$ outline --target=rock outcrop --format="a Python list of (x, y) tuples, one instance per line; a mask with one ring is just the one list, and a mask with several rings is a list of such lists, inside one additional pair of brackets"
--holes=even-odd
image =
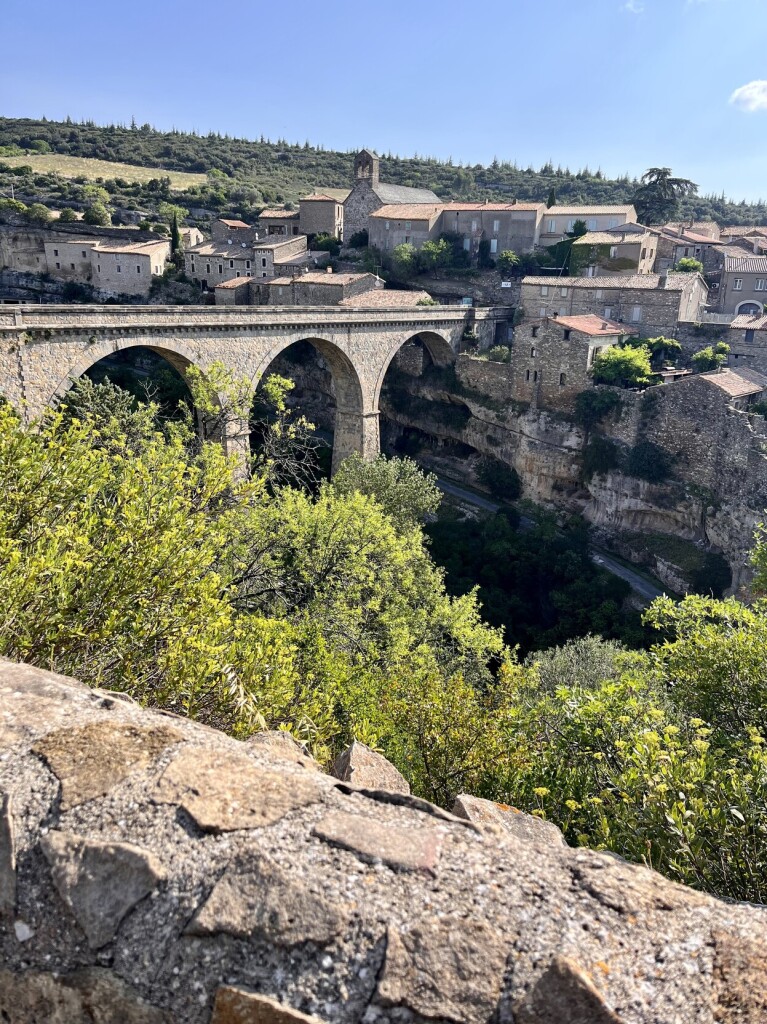
[(566, 847), (553, 828), (495, 805), (462, 796), (460, 818), (402, 792), (355, 786), (326, 775), (288, 741), (242, 743), (176, 716), (142, 710), (133, 702), (30, 667), (0, 663), (0, 1020), (12, 1024), (291, 1024), (295, 1022), (509, 1024), (753, 1024), (767, 1020), (767, 911), (722, 903), (610, 855)]

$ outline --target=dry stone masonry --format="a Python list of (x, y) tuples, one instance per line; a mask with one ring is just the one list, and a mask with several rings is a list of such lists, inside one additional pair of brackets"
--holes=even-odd
[(396, 773), (373, 752), (356, 744), (336, 767), (345, 780), (326, 775), (294, 740), (269, 732), (244, 743), (175, 716), (141, 709), (132, 700), (27, 666), (1, 662), (0, 667), (0, 1020), (14, 1024), (456, 1024), (761, 1024), (767, 1019), (767, 912), (764, 908), (724, 904), (608, 854), (567, 848), (555, 827), (514, 810), (462, 795), (452, 815), (404, 792)]

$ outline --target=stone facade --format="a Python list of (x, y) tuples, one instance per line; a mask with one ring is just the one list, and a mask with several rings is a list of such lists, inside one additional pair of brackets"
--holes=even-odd
[(234, 244), (249, 243), (258, 236), (258, 228), (247, 224), (242, 221), (230, 219), (215, 219), (211, 225), (211, 237), (214, 242), (222, 242), (230, 245)]
[(269, 305), (289, 305), (310, 306), (335, 305), (346, 299), (376, 290), (383, 290), (384, 282), (372, 274), (350, 274), (308, 273), (291, 278), (275, 278), (266, 285)]
[(655, 264), (657, 237), (655, 233), (643, 230), (620, 231), (616, 229), (611, 231), (591, 231), (573, 241), (571, 260), (571, 273), (573, 273), (573, 265), (577, 265), (577, 271), (581, 276), (596, 277), (615, 275), (635, 275), (652, 273)]
[(749, 255), (744, 252), (737, 255), (725, 255), (716, 303), (716, 310), (721, 313), (744, 314), (762, 314), (767, 300), (767, 256), (759, 255)]
[(400, 244), (409, 244), (418, 249), (427, 241), (438, 239), (440, 231), (441, 206), (422, 204), (406, 205), (386, 205), (370, 214), (367, 221), (369, 245), (382, 251), (390, 252)]
[(458, 234), (464, 238), (464, 247), (473, 259), (477, 257), (480, 242), (487, 241), (489, 246), (489, 256), (494, 257), (509, 249), (519, 253), (532, 251), (538, 241), (540, 227), (545, 205), (532, 203), (456, 203), (430, 205), (425, 204), (387, 205), (370, 214), (368, 220), (369, 244), (386, 252), (403, 243), (419, 248), (427, 241), (434, 240), (446, 232)]
[(439, 199), (431, 190), (388, 185), (380, 181), (380, 161), (377, 155), (367, 150), (362, 150), (355, 159), (354, 172), (354, 186), (344, 202), (343, 229), (343, 240), (347, 241), (355, 234), (368, 228), (368, 216), (385, 205), (400, 204), (421, 204), (434, 205), (439, 204)]
[(576, 221), (582, 220), (589, 231), (603, 231), (629, 223), (637, 223), (636, 209), (630, 205), (602, 206), (562, 206), (556, 205), (544, 210), (540, 233), (540, 245), (545, 246), (552, 245), (565, 239), (573, 229)]
[(299, 218), (300, 232), (310, 237), (317, 234), (326, 234), (339, 239), (344, 238), (344, 211), (343, 202), (325, 193), (320, 193), (301, 198), (299, 205)]
[(100, 244), (91, 250), (92, 278), (94, 286), (104, 294), (116, 296), (123, 295), (148, 295), (152, 277), (161, 275), (170, 256), (170, 244), (168, 240), (149, 243), (142, 243), (112, 246)]
[(513, 1021), (525, 1024), (753, 1024), (763, 1019), (767, 986), (767, 928), (763, 908), (718, 901), (613, 855), (566, 846), (551, 825), (462, 793), (454, 814), (403, 792), (339, 781), (264, 744), (239, 742), (196, 722), (143, 709), (127, 699), (27, 665), (0, 664), (1, 725), (0, 794), (0, 1017), (11, 1024), (352, 1024), (362, 1021), (461, 1024)]
[[(493, 338), (497, 322), (509, 319), (510, 309), (473, 310), (456, 307), (430, 307), (388, 308), (384, 305), (370, 309), (334, 307), (326, 310), (292, 308), (236, 307), (50, 307), (6, 307), (0, 310), (0, 378), (4, 383), (4, 397), (31, 420), (70, 388), (71, 381), (103, 357), (123, 348), (142, 346), (159, 351), (183, 376), (191, 364), (204, 369), (220, 360), (238, 377), (247, 376), (254, 388), (273, 360), (294, 342), (309, 340), (322, 355), (333, 374), (336, 398), (334, 465), (354, 451), (370, 458), (379, 451), (378, 411), (381, 386), (387, 369), (396, 352), (411, 338), (420, 337), (440, 365), (453, 361), (468, 329)], [(247, 426), (232, 426), (232, 437), (223, 439), (225, 446), (237, 451), (247, 446)]]
[(679, 322), (696, 323), (707, 295), (706, 284), (698, 274), (646, 274), (633, 277), (558, 278), (546, 277), (525, 277), (521, 287), (521, 303), (527, 318), (543, 317), (551, 314), (572, 315), (591, 313), (636, 327), (642, 336), (649, 337), (661, 335), (672, 336)]
[(292, 210), (266, 209), (259, 214), (258, 223), (259, 237), (276, 235), (287, 236), (292, 236), (300, 234), (299, 221), (299, 210)]

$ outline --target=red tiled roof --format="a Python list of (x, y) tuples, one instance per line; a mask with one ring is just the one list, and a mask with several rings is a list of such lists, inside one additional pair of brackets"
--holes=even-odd
[(442, 205), (432, 205), (418, 203), (414, 204), (395, 204), (385, 205), (370, 214), (370, 217), (378, 219), (403, 220), (425, 220), (431, 222), (441, 213)]
[(741, 368), (737, 369), (722, 369), (700, 375), (702, 379), (719, 388), (732, 397), (742, 397), (762, 392), (767, 390), (767, 377), (757, 371), (750, 368)]
[(251, 226), (240, 220), (235, 220), (219, 218), (220, 222), (228, 227), (232, 228), (243, 229), (247, 229)]
[(629, 328), (625, 325), (593, 314), (549, 317), (549, 322), (554, 322), (570, 329), (593, 336), (611, 336), (637, 333), (636, 329)]

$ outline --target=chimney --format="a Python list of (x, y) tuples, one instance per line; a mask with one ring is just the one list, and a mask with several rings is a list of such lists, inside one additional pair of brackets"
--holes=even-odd
[(556, 319), (558, 316), (558, 312), (554, 311), (552, 311), (550, 315), (552, 319)]
[(332, 274), (333, 272), (333, 268), (329, 266), (326, 269), (326, 273), (328, 274)]
[(658, 286), (661, 288), (666, 288), (667, 286), (668, 271), (667, 269), (660, 272)]

